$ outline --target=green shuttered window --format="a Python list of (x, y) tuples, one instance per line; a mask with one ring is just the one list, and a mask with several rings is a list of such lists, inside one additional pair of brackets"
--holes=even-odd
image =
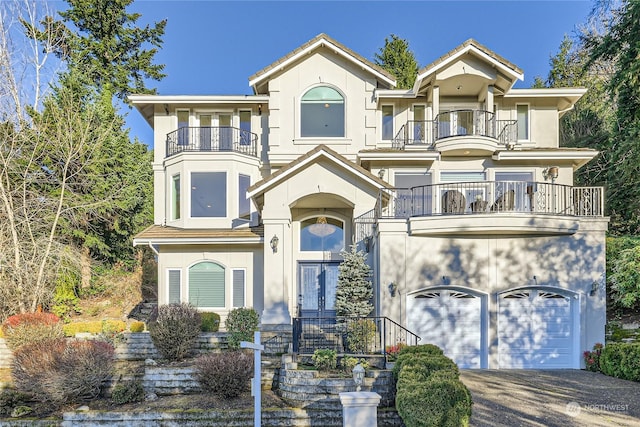
[(189, 302), (197, 307), (225, 307), (225, 271), (223, 267), (212, 262), (201, 262), (189, 268)]

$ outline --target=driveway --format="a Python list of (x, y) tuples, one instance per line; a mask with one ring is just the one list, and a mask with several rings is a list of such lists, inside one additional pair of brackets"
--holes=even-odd
[(596, 373), (579, 370), (461, 370), (460, 378), (469, 389), (474, 401), (471, 426), (477, 427), (492, 426), (516, 427), (521, 426), (529, 427), (612, 426), (640, 426), (640, 383), (623, 380)]

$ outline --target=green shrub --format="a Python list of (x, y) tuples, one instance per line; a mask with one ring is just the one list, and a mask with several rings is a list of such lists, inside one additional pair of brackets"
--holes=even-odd
[(602, 372), (607, 375), (623, 379), (635, 381), (640, 381), (640, 344), (614, 343), (609, 343), (602, 349), (600, 357), (600, 368)]
[(130, 379), (120, 382), (113, 387), (111, 398), (112, 402), (119, 405), (130, 403), (140, 402), (144, 400), (145, 395), (141, 380)]
[(10, 388), (0, 390), (0, 418), (9, 417), (14, 409), (20, 406), (25, 406), (29, 403), (30, 399), (29, 395)]
[(114, 364), (114, 347), (104, 341), (94, 340), (68, 340), (61, 338), (55, 340), (43, 341), (23, 346), (14, 353), (14, 359), (12, 367), (12, 375), (16, 389), (32, 396), (34, 400), (47, 403), (56, 408), (63, 404), (72, 403), (89, 400), (98, 396), (103, 382), (112, 375)]
[(415, 383), (406, 388), (398, 389), (396, 396), (396, 409), (407, 427), (455, 427), (468, 426), (471, 415), (472, 400), (469, 391), (461, 381), (447, 377), (448, 374), (434, 374), (430, 379), (423, 383)]
[(240, 348), (240, 342), (245, 341), (252, 342), (254, 332), (258, 329), (259, 317), (257, 311), (251, 308), (236, 308), (230, 312), (225, 322), (225, 326), (229, 334), (228, 337), (228, 344), (230, 349), (236, 349)]
[(171, 304), (158, 307), (156, 319), (148, 324), (148, 329), (153, 342), (155, 346), (164, 358), (171, 360), (180, 360), (186, 357), (191, 351), (200, 332), (201, 326), (201, 318), (200, 314), (195, 307), (187, 303)]
[(63, 326), (64, 335), (68, 337), (73, 337), (78, 333), (83, 333), (113, 335), (121, 332), (126, 329), (126, 324), (124, 321), (116, 320), (97, 320), (95, 321), (85, 321), (69, 323)]
[(202, 322), (201, 327), (201, 332), (218, 332), (220, 324), (220, 315), (216, 313), (212, 312), (201, 313)]
[(459, 376), (459, 371), (457, 365), (450, 359), (445, 356), (435, 356), (424, 354), (419, 355), (413, 355), (409, 358), (405, 358), (400, 365), (400, 371), (395, 370), (397, 365), (394, 366), (394, 375), (398, 380), (397, 388), (400, 388), (402, 382), (422, 382), (427, 380), (435, 373), (441, 371), (448, 371), (457, 379)]
[(130, 324), (129, 328), (130, 332), (135, 333), (137, 333), (144, 332), (145, 328), (145, 326), (144, 322), (140, 321), (135, 321)]
[(433, 344), (422, 344), (424, 345), (408, 346), (403, 346), (400, 350), (398, 355), (413, 354), (423, 354), (440, 355), (444, 354), (442, 350), (437, 346)]
[(398, 358), (392, 370), (394, 378), (397, 380), (402, 369), (405, 363), (410, 363), (413, 365), (418, 365), (423, 364), (425, 369), (432, 371), (440, 369), (451, 369), (458, 373), (457, 365), (452, 360), (441, 354), (418, 353), (401, 354)]
[(59, 317), (52, 313), (37, 312), (35, 313), (24, 313), (8, 317), (3, 324), (2, 327), (7, 346), (12, 350), (16, 350), (22, 346), (33, 343), (60, 338), (64, 336), (61, 323)]
[(363, 318), (352, 321), (347, 324), (347, 342), (349, 350), (354, 353), (368, 353), (374, 347), (376, 335), (376, 326), (374, 320)]
[(81, 282), (80, 273), (72, 267), (66, 265), (66, 268), (61, 269), (56, 279), (55, 291), (53, 298), (54, 305), (52, 306), (51, 311), (63, 319), (68, 320), (70, 316), (80, 311), (79, 303), (80, 299), (78, 295), (78, 289)]
[(366, 359), (362, 358), (351, 357), (347, 356), (342, 358), (340, 362), (340, 365), (344, 371), (348, 374), (352, 373), (354, 367), (359, 363), (365, 370), (369, 368), (369, 365)]
[(220, 353), (211, 353), (201, 356), (197, 359), (195, 364), (196, 370), (196, 377), (203, 389), (227, 399), (236, 397), (249, 389), (250, 380), (253, 375), (253, 355), (244, 351), (231, 351)]
[(337, 354), (335, 350), (329, 349), (317, 349), (312, 356), (312, 360), (315, 367), (319, 370), (326, 370), (335, 369), (337, 364)]

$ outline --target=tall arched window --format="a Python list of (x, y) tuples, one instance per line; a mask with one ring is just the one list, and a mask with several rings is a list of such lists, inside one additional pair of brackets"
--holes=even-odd
[(323, 86), (319, 86), (311, 89), (304, 94), (301, 100), (301, 137), (345, 137), (345, 122), (344, 99), (340, 93), (331, 87)]
[(189, 302), (196, 307), (225, 307), (225, 268), (213, 262), (206, 261), (195, 264), (189, 268)]
[(322, 216), (308, 219), (301, 222), (300, 239), (300, 251), (322, 251), (339, 252), (344, 249), (344, 236), (343, 223), (335, 219)]

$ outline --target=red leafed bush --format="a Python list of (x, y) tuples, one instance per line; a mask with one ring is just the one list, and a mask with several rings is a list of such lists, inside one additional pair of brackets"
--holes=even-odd
[(102, 385), (113, 373), (114, 361), (114, 349), (112, 345), (103, 341), (93, 340), (67, 340), (62, 338), (25, 345), (16, 351), (12, 367), (12, 375), (16, 389), (24, 393), (30, 394), (34, 400), (51, 404), (56, 407), (66, 403), (73, 403), (89, 400), (98, 396)]
[(33, 313), (24, 313), (11, 316), (6, 319), (2, 326), (3, 333), (8, 347), (14, 351), (24, 345), (63, 337), (64, 335), (61, 323), (59, 317), (52, 313), (38, 312)]
[(230, 351), (221, 353), (212, 353), (199, 357), (196, 361), (196, 377), (204, 390), (208, 391), (228, 399), (236, 397), (245, 391), (249, 390), (250, 383), (250, 379), (253, 375), (253, 356), (247, 352), (241, 351)]

